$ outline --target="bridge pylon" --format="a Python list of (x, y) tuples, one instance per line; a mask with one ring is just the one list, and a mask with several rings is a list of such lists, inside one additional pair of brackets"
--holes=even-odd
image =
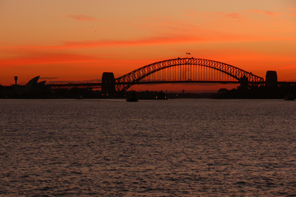
[(270, 88), (274, 88), (277, 87), (277, 72), (275, 71), (267, 71), (266, 74), (266, 82), (265, 86)]
[(116, 92), (115, 87), (115, 80), (113, 72), (104, 72), (102, 75), (102, 92), (105, 96), (109, 97), (113, 97), (114, 96)]
[(240, 87), (243, 89), (248, 89), (249, 85), (248, 87), (249, 82), (247, 77), (245, 76), (244, 76), (239, 79)]

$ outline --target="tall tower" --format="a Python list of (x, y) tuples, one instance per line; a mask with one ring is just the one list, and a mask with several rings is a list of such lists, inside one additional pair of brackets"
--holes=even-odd
[(18, 76), (16, 76), (14, 77), (15, 81), (15, 85), (17, 85)]

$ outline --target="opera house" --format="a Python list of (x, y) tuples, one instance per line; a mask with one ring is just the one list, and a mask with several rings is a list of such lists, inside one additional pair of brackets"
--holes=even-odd
[(25, 85), (18, 85), (17, 82), (17, 77), (15, 77), (15, 84), (10, 86), (1, 86), (0, 84), (0, 98), (36, 98), (41, 97), (51, 92), (51, 87), (47, 85), (45, 85), (46, 81), (37, 82), (39, 81), (40, 76), (38, 76), (33, 78)]

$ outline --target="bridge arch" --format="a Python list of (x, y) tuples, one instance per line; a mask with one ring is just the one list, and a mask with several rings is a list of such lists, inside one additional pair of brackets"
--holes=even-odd
[[(215, 70), (224, 74), (230, 77), (238, 82), (242, 79), (245, 79), (245, 81), (254, 83), (255, 82), (264, 82), (264, 79), (251, 73), (244, 70), (228, 64), (212, 60), (196, 58), (191, 58), (180, 58), (165, 60), (153, 63), (139, 68), (120, 77), (115, 80), (117, 87), (117, 91), (125, 91), (133, 85), (138, 84), (142, 80), (152, 74), (169, 68), (180, 66), (186, 66), (183, 68), (188, 70), (189, 66), (198, 66), (210, 69), (211, 70)], [(192, 82), (188, 79), (183, 79), (182, 83), (183, 82)], [(223, 83), (223, 80), (219, 81)], [(196, 72), (198, 71), (193, 71)]]

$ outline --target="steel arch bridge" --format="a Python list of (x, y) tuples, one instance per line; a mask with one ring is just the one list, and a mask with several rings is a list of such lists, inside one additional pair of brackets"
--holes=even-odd
[(157, 62), (144, 66), (115, 79), (116, 89), (118, 91), (125, 91), (133, 85), (138, 84), (161, 83), (242, 83), (243, 81), (249, 84), (259, 84), (264, 83), (264, 79), (251, 73), (231, 65), (224, 63), (216, 61), (205, 59), (195, 58), (184, 58), (170, 59)]

